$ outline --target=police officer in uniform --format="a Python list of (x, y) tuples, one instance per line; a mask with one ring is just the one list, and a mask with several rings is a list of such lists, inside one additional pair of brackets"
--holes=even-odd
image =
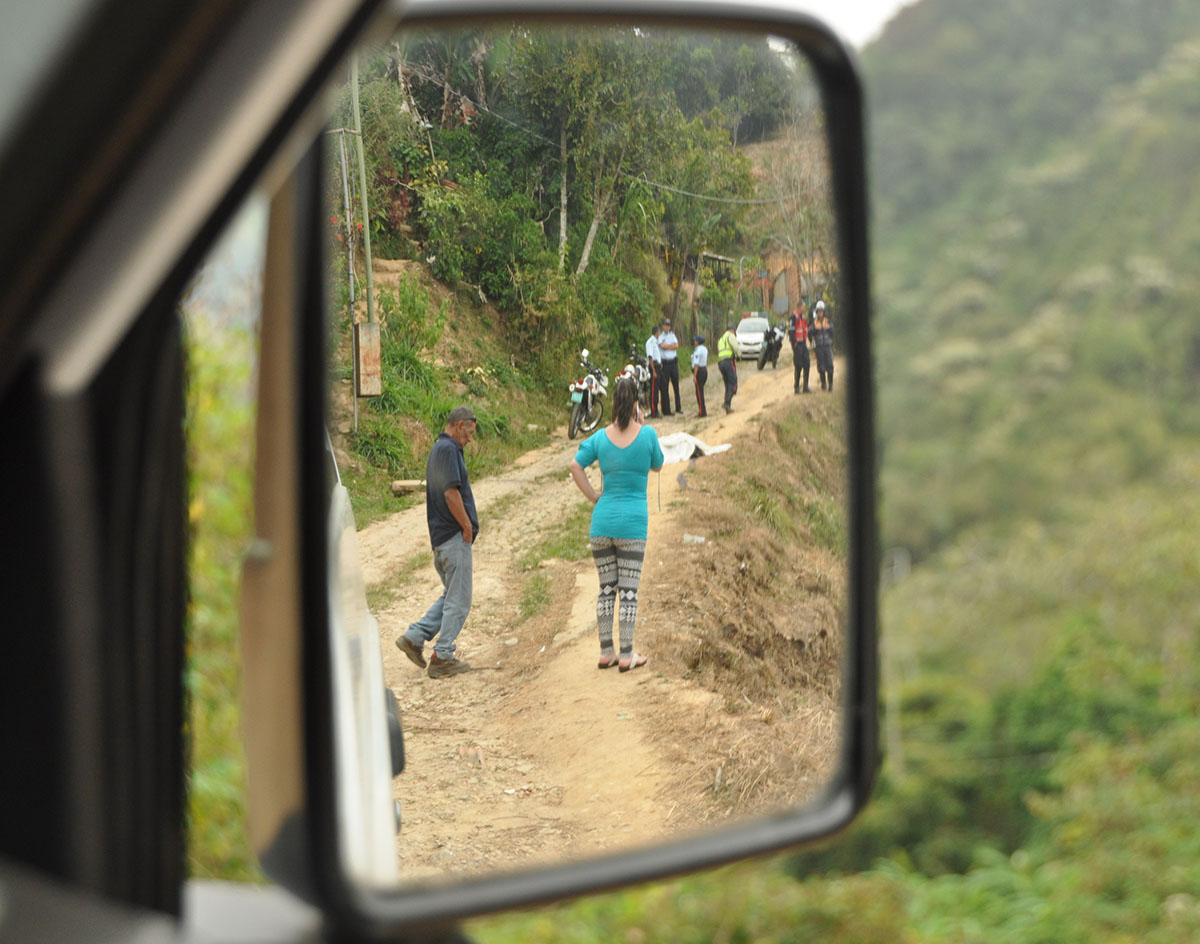
[(659, 342), (660, 329), (659, 324), (654, 324), (651, 335), (645, 342), (645, 349), (648, 367), (651, 373), (649, 397), (650, 403), (650, 417), (656, 419), (659, 415), (658, 404), (661, 378), (662, 374), (662, 357)]
[(666, 318), (663, 323), (663, 330), (658, 342), (662, 353), (663, 383), (663, 396), (662, 411), (664, 416), (672, 415), (670, 408), (670, 396), (667, 387), (668, 383), (674, 389), (675, 413), (682, 413), (680, 398), (678, 359), (678, 350), (679, 344), (677, 336), (673, 332), (671, 320)]
[(691, 357), (691, 366), (698, 407), (698, 416), (703, 417), (707, 416), (706, 406), (704, 396), (704, 390), (708, 376), (707, 365), (708, 351), (704, 344), (704, 337), (697, 333), (693, 338), (694, 347)]

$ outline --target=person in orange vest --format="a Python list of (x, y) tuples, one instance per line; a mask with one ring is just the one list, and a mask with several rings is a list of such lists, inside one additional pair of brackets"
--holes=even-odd
[[(790, 320), (789, 340), (793, 350), (794, 372), (794, 394), (809, 393), (810, 358), (808, 348), (808, 332), (807, 323), (802, 309), (796, 308)], [(801, 391), (801, 376), (803, 376), (803, 390)]]

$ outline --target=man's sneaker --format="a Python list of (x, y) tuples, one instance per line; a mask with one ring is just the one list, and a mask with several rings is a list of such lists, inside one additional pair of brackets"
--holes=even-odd
[(470, 667), (468, 663), (459, 658), (444, 660), (434, 654), (430, 659), (427, 673), (430, 678), (442, 678), (469, 671)]
[(408, 658), (408, 659), (421, 668), (425, 668), (427, 663), (420, 647), (415, 644), (406, 636), (402, 634), (394, 640), (396, 645)]

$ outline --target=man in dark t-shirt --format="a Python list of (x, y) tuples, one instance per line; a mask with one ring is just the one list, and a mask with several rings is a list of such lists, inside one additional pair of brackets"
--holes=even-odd
[[(396, 638), (396, 645), (414, 663), (427, 670), (430, 678), (441, 678), (469, 670), (469, 664), (455, 656), (455, 641), (469, 614), (472, 595), (472, 546), (480, 528), (462, 449), (473, 439), (477, 425), (475, 414), (465, 405), (451, 410), (444, 430), (435, 442), (427, 461), (426, 474), (426, 498), (427, 520), (435, 567), (445, 589), (422, 618), (410, 625), (405, 633)], [(436, 638), (433, 655), (427, 664), (422, 650), (425, 643)]]

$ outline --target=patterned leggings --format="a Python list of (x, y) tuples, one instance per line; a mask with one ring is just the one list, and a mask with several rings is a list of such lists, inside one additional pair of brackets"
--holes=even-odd
[(634, 629), (637, 615), (638, 587), (646, 546), (646, 540), (632, 540), (603, 537), (591, 537), (593, 557), (598, 571), (600, 587), (597, 605), (598, 629), (602, 655), (611, 655), (613, 651), (613, 611), (617, 609), (620, 637), (620, 653), (625, 654), (632, 652)]

